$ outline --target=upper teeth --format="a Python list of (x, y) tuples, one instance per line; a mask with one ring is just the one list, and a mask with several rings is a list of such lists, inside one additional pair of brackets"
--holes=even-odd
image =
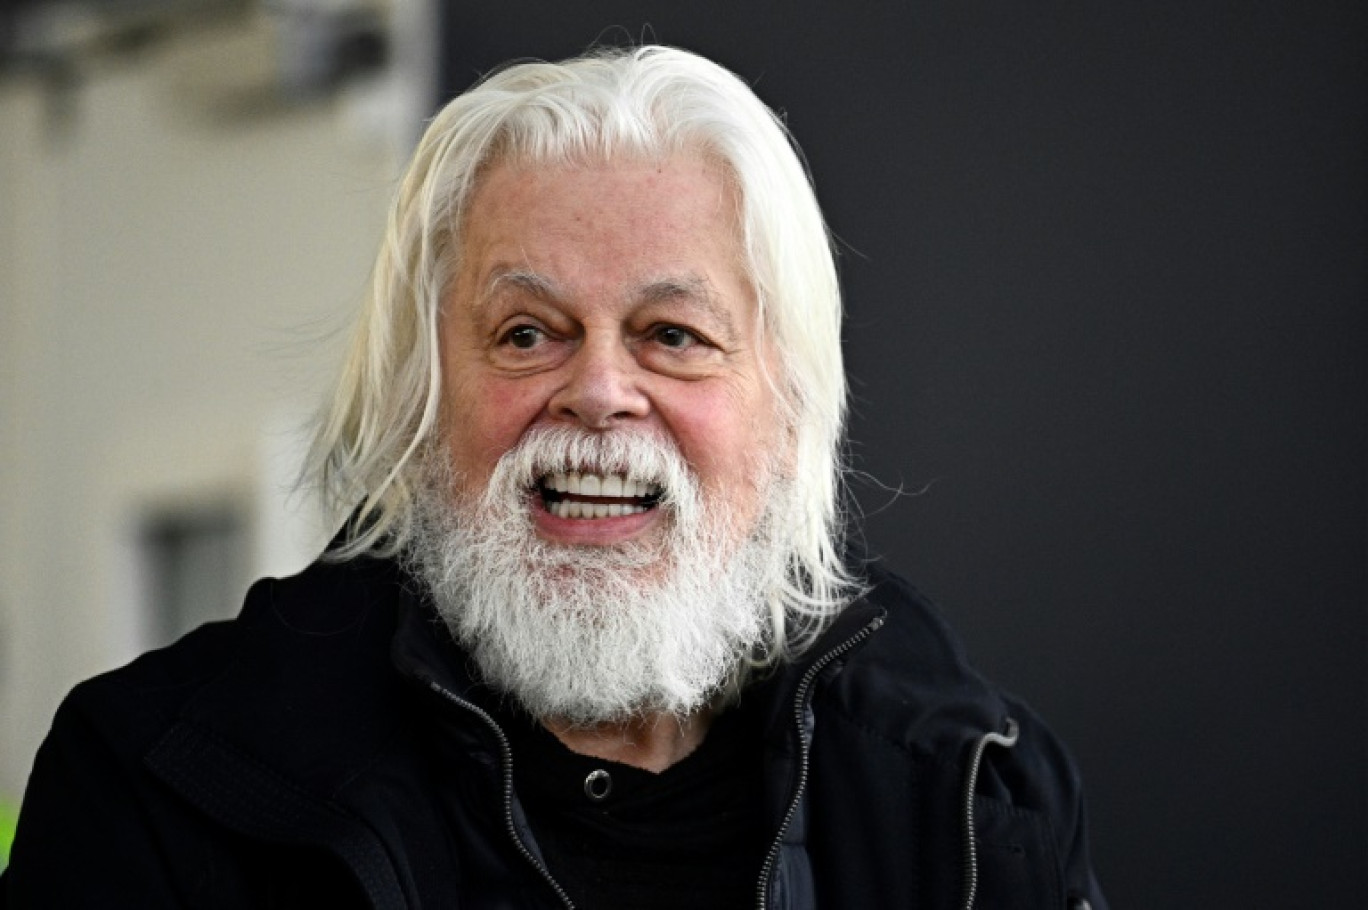
[(543, 484), (554, 491), (576, 495), (633, 498), (646, 497), (656, 492), (654, 485), (639, 481), (631, 480), (622, 475), (602, 475), (587, 473), (558, 473), (547, 476)]

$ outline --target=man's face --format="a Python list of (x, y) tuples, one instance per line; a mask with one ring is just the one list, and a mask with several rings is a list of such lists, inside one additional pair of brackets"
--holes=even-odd
[[(492, 167), (482, 177), (465, 215), (461, 261), (445, 302), (441, 334), (446, 432), (458, 492), (464, 500), (482, 494), (498, 460), (534, 429), (568, 427), (603, 434), (629, 430), (663, 437), (677, 446), (701, 485), (705, 500), (728, 508), (737, 528), (751, 528), (761, 513), (765, 470), (782, 444), (774, 392), (765, 376), (778, 365), (758, 325), (755, 295), (743, 270), (735, 193), (719, 169), (697, 156), (678, 156), (655, 162), (630, 160), (574, 167)], [(654, 505), (653, 490), (622, 485), (623, 477), (543, 477), (529, 500), (536, 536), (551, 544), (602, 546), (660, 538), (669, 514)]]

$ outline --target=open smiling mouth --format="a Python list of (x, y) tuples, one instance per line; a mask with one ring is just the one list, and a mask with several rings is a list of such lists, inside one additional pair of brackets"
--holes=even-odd
[(559, 518), (598, 519), (638, 514), (657, 507), (663, 492), (659, 485), (629, 479), (621, 474), (556, 473), (542, 477), (535, 487), (547, 511)]

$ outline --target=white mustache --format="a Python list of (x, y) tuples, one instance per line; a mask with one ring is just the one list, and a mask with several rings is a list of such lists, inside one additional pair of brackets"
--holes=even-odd
[(592, 432), (573, 427), (536, 428), (525, 435), (514, 448), (501, 457), (485, 492), (485, 505), (491, 505), (488, 498), (521, 495), (543, 483), (548, 476), (571, 473), (621, 476), (626, 480), (650, 487), (663, 506), (688, 509), (699, 501), (699, 483), (684, 457), (672, 441), (658, 434), (630, 431)]

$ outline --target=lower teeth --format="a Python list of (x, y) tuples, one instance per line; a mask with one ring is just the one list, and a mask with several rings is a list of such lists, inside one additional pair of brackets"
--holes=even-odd
[(635, 504), (611, 504), (568, 501), (562, 500), (547, 504), (548, 511), (557, 517), (566, 518), (594, 519), (637, 514), (646, 511), (646, 507)]

